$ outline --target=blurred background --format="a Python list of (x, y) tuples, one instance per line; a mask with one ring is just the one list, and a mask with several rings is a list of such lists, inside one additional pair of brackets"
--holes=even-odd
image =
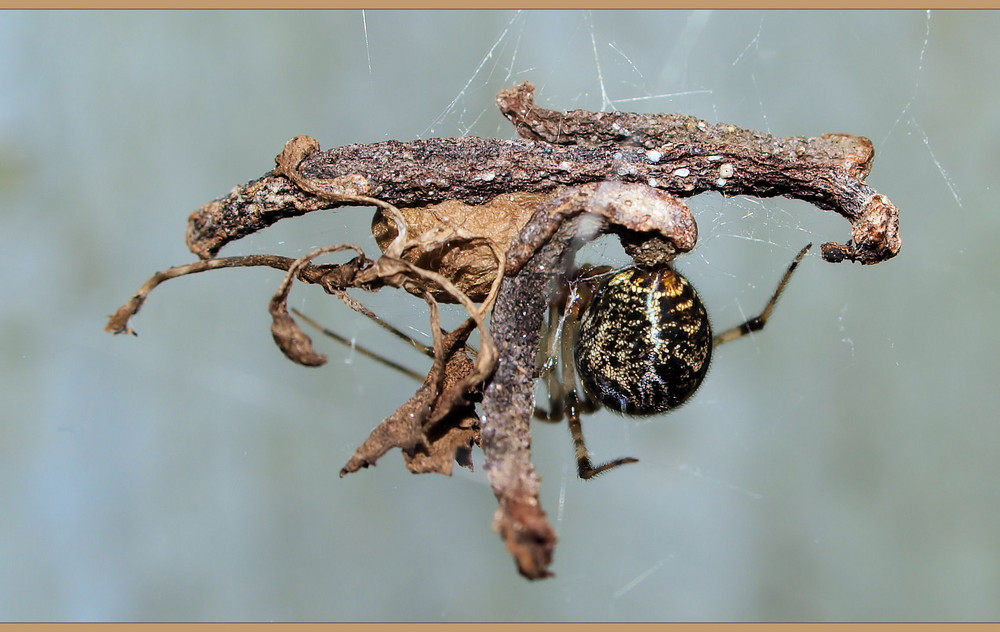
[[(1000, 618), (1000, 391), (997, 387), (997, 213), (990, 199), (1000, 167), (997, 12), (122, 12), (0, 12), (0, 245), (4, 297), (0, 304), (0, 620), (505, 620), (975, 620)], [(491, 523), (496, 504), (481, 467), (450, 477), (409, 475), (395, 451), (374, 467), (340, 480), (338, 471), (374, 426), (414, 392), (416, 383), (330, 340), (316, 340), (331, 362), (318, 370), (290, 364), (272, 344), (267, 303), (282, 275), (267, 269), (224, 270), (171, 281), (157, 289), (133, 323), (139, 338), (104, 333), (105, 319), (155, 271), (194, 260), (183, 242), (188, 212), (269, 170), (287, 138), (308, 133), (325, 146), (458, 135), (515, 137), (492, 103), (497, 91), (528, 79), (546, 108), (685, 113), (787, 136), (843, 132), (871, 137), (878, 155), (868, 182), (901, 208), (902, 254), (878, 267), (824, 263), (814, 250), (799, 268), (766, 331), (723, 347), (696, 398), (666, 417), (638, 422), (602, 412), (584, 420), (588, 443), (597, 461), (627, 455), (641, 460), (587, 483), (578, 480), (566, 425), (536, 424), (533, 446), (546, 508), (560, 536), (551, 579), (532, 584), (520, 577)], [(719, 330), (759, 310), (801, 245), (849, 238), (848, 222), (801, 202), (705, 195), (690, 200), (700, 224), (700, 246), (677, 264), (702, 293)], [(226, 248), (222, 253), (302, 255), (316, 246), (351, 241), (371, 250), (370, 210), (354, 207), (288, 220)], [(291, 305), (420, 372), (428, 361), (314, 288), (296, 287)], [(421, 301), (387, 291), (358, 298), (415, 337), (427, 335), (427, 313)], [(584, 253), (592, 263), (623, 263), (618, 245), (602, 240)]]

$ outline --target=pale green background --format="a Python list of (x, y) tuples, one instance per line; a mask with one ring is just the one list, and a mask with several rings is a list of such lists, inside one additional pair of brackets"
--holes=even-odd
[[(1000, 461), (996, 179), (1000, 171), (998, 14), (974, 12), (743, 12), (391, 13), (0, 12), (0, 242), (3, 300), (0, 304), (0, 620), (971, 620), (1000, 618)], [(692, 403), (665, 418), (639, 423), (601, 413), (584, 425), (596, 459), (633, 455), (641, 461), (586, 484), (577, 480), (566, 426), (538, 425), (534, 443), (546, 507), (560, 535), (552, 579), (531, 584), (520, 577), (490, 522), (496, 503), (481, 470), (452, 477), (409, 475), (394, 452), (375, 468), (341, 480), (336, 474), (371, 428), (411, 394), (416, 384), (325, 340), (330, 365), (314, 370), (293, 366), (272, 345), (266, 306), (281, 276), (270, 270), (228, 270), (178, 280), (161, 287), (133, 323), (140, 337), (113, 337), (101, 331), (106, 317), (154, 271), (193, 259), (182, 243), (187, 213), (266, 171), (288, 137), (310, 133), (324, 145), (464, 134), (513, 137), (491, 101), (498, 90), (527, 79), (539, 86), (538, 100), (549, 107), (683, 112), (785, 135), (842, 132), (869, 135), (878, 150), (871, 182), (902, 209), (903, 252), (876, 268), (806, 258), (767, 331), (719, 350), (707, 381)], [(680, 265), (702, 293), (719, 328), (759, 308), (801, 245), (848, 238), (848, 222), (798, 201), (725, 199), (713, 194), (693, 199), (703, 240)], [(353, 239), (367, 247), (368, 210), (347, 209), (287, 221), (223, 252), (301, 255), (316, 246)], [(292, 303), (417, 369), (425, 361), (314, 289), (297, 288)], [(403, 327), (428, 330), (422, 305), (389, 294), (362, 298)], [(606, 243), (588, 251), (592, 261), (621, 260)]]

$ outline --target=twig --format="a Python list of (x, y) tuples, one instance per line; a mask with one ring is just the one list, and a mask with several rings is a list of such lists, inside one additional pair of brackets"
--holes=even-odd
[[(533, 107), (531, 84), (526, 84), (500, 95), (501, 106), (520, 132), (546, 141), (511, 141), (470, 137), (354, 145), (320, 151), (313, 138), (299, 137), (288, 144), (316, 149), (303, 153), (298, 168), (304, 178), (315, 182), (324, 195), (302, 189), (275, 171), (198, 210), (189, 218), (188, 245), (201, 258), (213, 257), (225, 244), (260, 230), (281, 219), (347, 204), (358, 204), (356, 196), (374, 196), (395, 206), (419, 206), (450, 199), (478, 205), (504, 193), (549, 192), (563, 187), (610, 179), (641, 183), (684, 197), (715, 189), (725, 195), (781, 196), (804, 200), (842, 215), (852, 223), (852, 238), (847, 244), (823, 243), (823, 258), (833, 262), (851, 260), (873, 265), (899, 253), (898, 209), (885, 197), (863, 182), (875, 154), (868, 139), (838, 133), (817, 138), (777, 138), (724, 124), (714, 125), (683, 115), (627, 115), (579, 111), (562, 114)], [(622, 144), (610, 143), (614, 132), (622, 135)], [(646, 125), (647, 133), (635, 131)]]

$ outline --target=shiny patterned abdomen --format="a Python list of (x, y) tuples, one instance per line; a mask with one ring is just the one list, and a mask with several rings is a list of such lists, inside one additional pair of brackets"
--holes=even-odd
[(650, 269), (629, 268), (614, 274), (596, 293), (581, 321), (574, 353), (578, 375), (588, 393), (608, 408), (630, 415), (651, 415), (665, 412), (680, 405), (695, 392), (707, 371), (712, 349), (712, 334), (707, 311), (695, 290), (685, 278), (668, 266)]

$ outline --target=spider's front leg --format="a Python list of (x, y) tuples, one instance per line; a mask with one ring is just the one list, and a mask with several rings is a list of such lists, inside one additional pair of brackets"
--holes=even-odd
[(582, 431), (581, 416), (595, 411), (600, 407), (599, 403), (588, 397), (585, 390), (578, 387), (574, 353), (581, 314), (588, 308), (593, 296), (593, 284), (598, 275), (606, 273), (611, 269), (587, 267), (573, 275), (574, 279), (564, 283), (553, 296), (542, 339), (545, 355), (540, 359), (539, 370), (546, 383), (549, 402), (549, 411), (536, 408), (535, 417), (547, 421), (557, 421), (566, 416), (574, 443), (579, 478), (587, 480), (617, 466), (639, 461), (631, 457), (624, 457), (596, 465), (591, 462)]
[(800, 251), (789, 266), (767, 304), (759, 315), (748, 319), (743, 323), (727, 330), (715, 336), (713, 340), (713, 348), (722, 344), (739, 338), (750, 333), (762, 330), (770, 317), (778, 300), (785, 289), (793, 273), (813, 244), (809, 243)]

